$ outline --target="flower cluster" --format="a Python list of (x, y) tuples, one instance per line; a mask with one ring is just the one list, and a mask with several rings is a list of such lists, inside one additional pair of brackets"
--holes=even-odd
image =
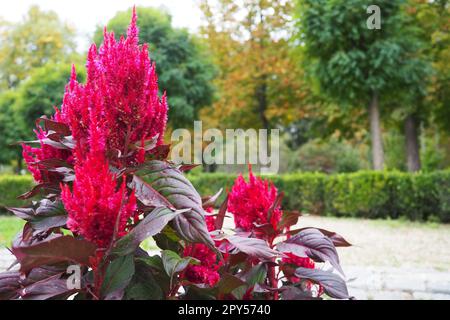
[[(77, 83), (75, 70), (73, 70), (70, 82), (66, 88), (61, 111), (62, 120), (69, 124), (74, 138), (77, 144), (76, 153), (77, 160), (85, 158), (94, 142), (104, 151), (112, 165), (119, 167), (143, 161), (145, 152), (143, 148), (145, 142), (152, 139), (156, 145), (162, 144), (167, 118), (167, 104), (165, 95), (159, 100), (157, 78), (155, 64), (150, 61), (147, 45), (139, 46), (139, 42), (136, 11), (133, 11), (133, 17), (127, 32), (127, 37), (122, 37), (117, 42), (113, 33), (104, 32), (104, 42), (98, 50), (95, 44), (90, 47), (88, 56), (87, 67), (88, 78), (86, 84)], [(104, 145), (98, 144), (99, 139)]]
[[(198, 243), (192, 244), (186, 246), (183, 253), (184, 257), (192, 257), (198, 260), (201, 263), (197, 265), (189, 265), (184, 272), (184, 278), (192, 283), (201, 284), (206, 284), (212, 287), (219, 281), (220, 277), (218, 271), (222, 263), (221, 261), (218, 261), (216, 253), (205, 244)], [(206, 220), (209, 232), (214, 230), (214, 216), (206, 216)]]
[(107, 248), (112, 241), (115, 231), (117, 232), (116, 236), (120, 237), (125, 234), (128, 220), (133, 217), (136, 210), (136, 199), (134, 193), (128, 194), (124, 180), (117, 191), (117, 179), (109, 170), (109, 166), (100, 153), (89, 155), (87, 160), (75, 167), (76, 177), (73, 186), (73, 191), (71, 192), (68, 186), (62, 186), (62, 198), (65, 207), (68, 213), (68, 221), (67, 226), (75, 233), (81, 235), (91, 242), (96, 243), (99, 248)]
[(271, 183), (253, 175), (251, 168), (249, 166), (249, 182), (246, 182), (241, 173), (236, 180), (229, 194), (228, 207), (228, 211), (233, 214), (236, 227), (246, 231), (254, 231), (256, 226), (270, 223), (275, 230), (281, 218), (282, 212), (279, 206), (273, 209), (271, 217), (269, 222), (268, 215), (269, 209), (273, 206), (278, 194), (276, 187)]

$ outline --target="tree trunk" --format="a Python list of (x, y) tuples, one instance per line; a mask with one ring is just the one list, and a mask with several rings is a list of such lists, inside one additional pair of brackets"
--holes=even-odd
[(371, 102), (369, 108), (369, 113), (371, 136), (372, 157), (373, 165), (373, 170), (383, 170), (384, 166), (384, 155), (380, 122), (380, 117), (378, 99), (378, 93), (373, 93)]
[(407, 167), (408, 171), (413, 172), (419, 171), (421, 169), (420, 156), (419, 136), (418, 123), (417, 118), (411, 114), (406, 117), (404, 124), (405, 135), (406, 145)]

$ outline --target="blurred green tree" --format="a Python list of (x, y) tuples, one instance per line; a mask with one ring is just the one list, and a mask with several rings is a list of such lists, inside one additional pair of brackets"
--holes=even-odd
[(427, 58), (431, 61), (434, 72), (430, 80), (429, 92), (424, 102), (428, 107), (433, 109), (434, 121), (449, 133), (450, 131), (450, 101), (450, 22), (450, 2), (447, 0), (437, 0), (433, 1), (427, 0), (409, 0), (407, 11), (410, 16), (414, 19), (413, 21), (417, 26), (422, 31), (420, 35), (423, 41), (426, 45), (425, 52)]
[(0, 89), (6, 89), (14, 87), (27, 78), (32, 69), (43, 65), (50, 61), (68, 61), (75, 50), (75, 30), (61, 21), (55, 12), (51, 11), (43, 11), (37, 6), (32, 6), (29, 10), (23, 21), (15, 24), (4, 21), (0, 23)]
[[(420, 57), (421, 41), (404, 11), (405, 0), (381, 0), (376, 3), (381, 10), (381, 29), (369, 29), (367, 25), (367, 8), (374, 3), (369, 0), (297, 0), (296, 12), (297, 16), (297, 41), (304, 49), (305, 61), (315, 86), (330, 99), (349, 110), (364, 106), (369, 116), (373, 168), (377, 170), (383, 169), (384, 163), (380, 110), (380, 102), (385, 105), (383, 112), (391, 114), (394, 108), (411, 106), (415, 97), (426, 94), (426, 79), (429, 71), (428, 64)], [(410, 125), (414, 126), (413, 131), (417, 140), (417, 124), (414, 120)], [(418, 143), (414, 146), (418, 148)]]
[[(20, 171), (21, 165), (21, 147), (14, 143), (21, 140), (34, 139), (34, 135), (32, 130), (35, 126), (36, 119), (44, 115), (50, 117), (54, 112), (54, 107), (61, 104), (64, 93), (64, 89), (70, 78), (71, 68), (71, 64), (50, 62), (43, 66), (31, 70), (26, 80), (20, 83), (19, 87), (4, 91), (0, 96), (0, 135), (2, 138), (0, 141), (0, 163), (10, 164), (14, 160)], [(78, 77), (81, 82), (85, 77), (85, 73), (83, 68), (78, 68)]]
[[(34, 128), (36, 119), (44, 115), (50, 117), (54, 112), (54, 107), (61, 105), (65, 87), (70, 78), (71, 72), (71, 64), (65, 63), (55, 63), (51, 62), (39, 68), (36, 68), (31, 71), (27, 80), (23, 81), (16, 91), (18, 97), (15, 108), (18, 113), (20, 114), (26, 128)], [(85, 73), (84, 68), (77, 68), (78, 81), (83, 82), (85, 78)], [(27, 139), (33, 137), (32, 131), (25, 134)]]
[(19, 160), (16, 164), (20, 170), (21, 162), (21, 152), (20, 147), (16, 146), (14, 148), (13, 144), (22, 138), (24, 129), (20, 116), (16, 108), (16, 103), (18, 99), (18, 93), (14, 90), (9, 90), (0, 94), (0, 163), (11, 165), (13, 160)]
[[(189, 34), (187, 30), (174, 28), (171, 24), (171, 16), (164, 11), (146, 7), (137, 7), (138, 21), (138, 26), (140, 30), (140, 42), (149, 44), (151, 58), (156, 62), (160, 89), (167, 91), (169, 107), (169, 121), (173, 127), (192, 125), (192, 121), (197, 118), (198, 111), (203, 107), (209, 106), (213, 102), (214, 88), (212, 83), (215, 73), (215, 69), (205, 49), (199, 39)], [(131, 8), (129, 10), (117, 13), (107, 24), (108, 31), (113, 31), (117, 35), (125, 34), (131, 15)], [(93, 40), (98, 44), (102, 42), (103, 28), (98, 27)]]
[(69, 77), (71, 68), (68, 61), (77, 61), (78, 57), (75, 51), (75, 31), (69, 26), (61, 21), (53, 11), (42, 11), (36, 6), (32, 6), (23, 20), (15, 25), (4, 20), (0, 21), (0, 152), (0, 163), (9, 164), (14, 164), (20, 171), (22, 162), (20, 146), (14, 145), (15, 142), (33, 137), (32, 129), (36, 119), (42, 115), (51, 113), (53, 106), (61, 102), (64, 91), (64, 87)]

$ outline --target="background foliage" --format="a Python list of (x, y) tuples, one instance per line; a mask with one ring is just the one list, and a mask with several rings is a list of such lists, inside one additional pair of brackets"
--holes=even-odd
[[(381, 172), (361, 171), (356, 173), (327, 175), (323, 173), (298, 173), (267, 177), (281, 190), (285, 192), (283, 207), (287, 210), (294, 210), (301, 209), (303, 213), (344, 217), (379, 218), (386, 218), (393, 219), (402, 218), (415, 221), (433, 221), (450, 222), (450, 171), (438, 171), (430, 173), (416, 174), (411, 174), (399, 172)], [(32, 184), (31, 176), (21, 177), (5, 175), (0, 178), (0, 205), (9, 207), (23, 204), (23, 200), (17, 200), (17, 194), (28, 190)], [(189, 179), (198, 190), (201, 195), (212, 195), (222, 188), (230, 188), (236, 179), (235, 175), (219, 173), (209, 174), (198, 173), (189, 175)]]

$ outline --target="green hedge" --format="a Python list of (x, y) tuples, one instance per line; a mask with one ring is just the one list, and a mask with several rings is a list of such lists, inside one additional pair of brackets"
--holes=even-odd
[[(329, 175), (318, 173), (299, 173), (276, 176), (269, 176), (276, 186), (285, 193), (283, 208), (290, 210), (301, 210), (312, 214), (345, 217), (384, 218), (403, 218), (422, 221), (431, 220), (450, 222), (450, 171), (439, 171), (431, 173), (415, 174), (396, 172), (383, 172), (361, 171), (356, 173)], [(4, 206), (22, 206), (23, 202), (16, 199), (17, 195), (26, 191), (32, 186), (32, 179), (28, 176), (7, 176), (0, 176), (0, 213), (5, 213)], [(237, 176), (227, 174), (215, 173), (213, 174), (191, 174), (189, 178), (202, 195), (211, 195), (216, 193), (220, 188), (229, 189)]]
[[(279, 176), (269, 176), (276, 186), (285, 193), (283, 208), (291, 210), (299, 210), (313, 214), (344, 217), (381, 218), (405, 218), (410, 220), (450, 222), (450, 171), (442, 171), (426, 174), (415, 174), (396, 172), (383, 172), (361, 171), (356, 173), (329, 175), (318, 173), (298, 173)], [(197, 174), (189, 178), (202, 195), (213, 194), (223, 186), (229, 188), (233, 183), (235, 177), (222, 174)]]
[(16, 207), (23, 206), (25, 202), (16, 198), (18, 196), (30, 190), (33, 185), (33, 180), (31, 176), (0, 175), (0, 214), (4, 214), (7, 213), (5, 207)]

